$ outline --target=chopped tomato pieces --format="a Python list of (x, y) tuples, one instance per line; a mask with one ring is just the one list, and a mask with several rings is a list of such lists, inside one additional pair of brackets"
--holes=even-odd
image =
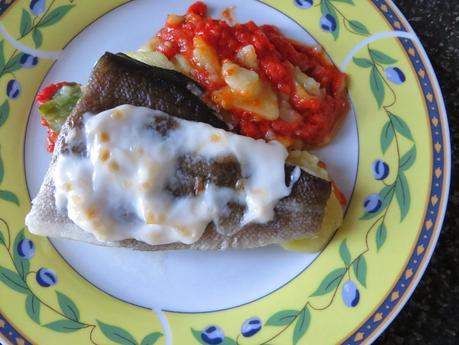
[[(252, 21), (242, 24), (231, 25), (225, 20), (217, 20), (208, 16), (208, 9), (205, 3), (198, 1), (190, 6), (187, 13), (178, 20), (169, 20), (156, 36), (154, 49), (164, 54), (172, 61), (185, 58), (191, 67), (189, 74), (206, 90), (207, 99), (215, 102), (220, 111), (226, 114), (225, 118), (230, 118), (239, 133), (256, 138), (275, 139), (288, 144), (294, 143), (301, 148), (311, 148), (321, 146), (330, 140), (334, 130), (340, 122), (348, 108), (346, 93), (346, 75), (340, 72), (320, 49), (304, 45), (286, 38), (277, 27), (270, 25), (258, 25)], [(224, 64), (228, 62), (238, 64), (245, 68), (257, 73), (259, 80), (246, 82), (226, 69), (222, 72)], [(251, 85), (258, 94), (252, 90), (230, 89), (235, 86)], [(276, 98), (270, 98), (269, 105), (263, 102), (265, 96), (274, 93)], [(277, 104), (279, 111), (269, 111)], [(252, 98), (258, 96), (257, 102)]]

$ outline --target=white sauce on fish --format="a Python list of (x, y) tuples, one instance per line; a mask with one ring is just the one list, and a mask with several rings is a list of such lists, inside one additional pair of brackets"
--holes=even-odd
[[(92, 116), (84, 114), (84, 138), (88, 157), (71, 154), (60, 154), (57, 160), (54, 174), (56, 205), (60, 211), (67, 212), (70, 219), (83, 229), (95, 235), (98, 240), (107, 241), (134, 239), (154, 245), (178, 242), (190, 244), (198, 240), (210, 222), (216, 219), (227, 210), (227, 202), (236, 200), (246, 205), (241, 224), (269, 222), (274, 216), (274, 207), (280, 199), (289, 195), (293, 185), (299, 177), (297, 168), (292, 177), (290, 185), (286, 187), (284, 166), (287, 156), (287, 150), (278, 142), (267, 142), (238, 135), (201, 123), (172, 118), (179, 125), (165, 136), (144, 126), (156, 116), (168, 116), (161, 112), (142, 107), (123, 105)], [(175, 197), (165, 188), (175, 172), (177, 158), (186, 154), (193, 155), (209, 161), (219, 157), (234, 156), (238, 160), (244, 180), (243, 187), (236, 190), (209, 184), (200, 194)]]

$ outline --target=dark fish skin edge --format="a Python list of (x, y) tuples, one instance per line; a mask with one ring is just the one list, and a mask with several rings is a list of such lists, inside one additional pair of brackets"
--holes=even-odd
[(205, 104), (192, 90), (202, 90), (195, 81), (178, 72), (151, 66), (122, 54), (114, 54), (106, 52), (98, 61), (94, 67), (82, 98), (73, 111), (73, 117), (76, 121), (82, 113), (87, 112), (97, 113), (124, 104), (147, 107), (164, 112), (173, 116), (193, 121), (205, 122), (217, 128), (228, 129), (227, 125), (217, 117), (216, 113)]
[[(213, 110), (208, 107), (199, 97), (190, 91), (190, 85), (195, 89), (200, 89), (199, 85), (192, 80), (180, 73), (148, 65), (133, 59), (123, 54), (105, 53), (99, 60), (93, 70), (82, 97), (73, 111), (61, 137), (62, 143), (60, 152), (64, 154), (70, 152), (84, 154), (85, 148), (70, 142), (65, 142), (65, 132), (72, 128), (82, 128), (82, 115), (86, 112), (98, 113), (123, 104), (142, 106), (162, 111), (173, 116), (192, 121), (201, 122), (227, 130), (226, 124), (217, 117)], [(295, 184), (290, 195), (279, 201), (275, 208), (275, 216), (272, 221), (262, 224), (249, 224), (238, 230), (256, 232), (277, 229), (281, 230), (299, 226), (311, 229), (318, 229), (322, 220), (325, 205), (330, 196), (331, 190), (331, 183), (302, 171), (299, 179)], [(231, 213), (217, 224), (210, 223), (207, 232), (216, 231), (215, 227), (221, 228), (222, 232), (228, 234), (236, 234), (235, 227), (240, 227), (239, 223), (241, 218), (243, 209), (236, 204), (230, 207)], [(286, 184), (289, 184), (290, 176), (293, 170), (292, 166), (286, 164)], [(183, 179), (180, 188), (190, 188)], [(218, 170), (225, 174), (228, 167)], [(241, 171), (236, 161), (235, 169)], [(236, 173), (233, 179), (241, 178)], [(169, 248), (174, 246), (165, 245), (164, 248)], [(197, 175), (192, 173), (191, 180)], [(170, 122), (164, 130), (170, 127)]]

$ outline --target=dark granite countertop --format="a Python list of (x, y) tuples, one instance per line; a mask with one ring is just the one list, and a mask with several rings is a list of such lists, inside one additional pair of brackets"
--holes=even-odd
[(412, 344), (442, 345), (459, 344), (459, 186), (459, 119), (459, 0), (394, 0), (397, 5), (409, 21), (420, 38), (430, 58), (438, 77), (445, 98), (448, 114), (453, 153), (451, 187), (448, 209), (443, 228), (436, 250), (423, 278), (409, 301), (394, 321), (375, 343), (379, 345)]

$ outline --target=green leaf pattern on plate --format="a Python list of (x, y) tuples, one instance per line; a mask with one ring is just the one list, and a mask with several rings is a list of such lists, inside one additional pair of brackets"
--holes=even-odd
[[(369, 36), (370, 32), (365, 24), (360, 21), (348, 17), (340, 7), (341, 4), (355, 6), (354, 0), (321, 0), (319, 4), (321, 13), (323, 18), (329, 17), (333, 18), (334, 25), (332, 29), (328, 30), (333, 37), (335, 41), (338, 40), (340, 33), (341, 29), (341, 25), (347, 31), (353, 34), (364, 36)], [(341, 23), (340, 18), (342, 21)]]
[(9, 104), (8, 100), (5, 100), (0, 106), (0, 127), (2, 127), (7, 120), (9, 115)]
[(400, 211), (401, 215), (401, 222), (407, 216), (409, 209), (411, 200), (409, 187), (407, 179), (404, 173), (400, 171), (396, 182), (395, 189), (396, 199), (399, 206)]
[(370, 34), (367, 28), (362, 22), (355, 20), (349, 20), (349, 26), (355, 33), (366, 36)]
[(378, 108), (381, 108), (383, 104), (385, 96), (385, 87), (381, 75), (375, 66), (373, 66), (370, 71), (370, 87), (375, 99), (376, 99), (377, 104)]
[(40, 308), (41, 304), (37, 297), (31, 293), (29, 293), (26, 298), (25, 305), (26, 310), (27, 314), (35, 323), (40, 324), (40, 318), (39, 320), (40, 314)]
[(153, 332), (144, 337), (140, 344), (141, 345), (154, 345), (157, 341), (162, 335), (160, 332)]
[(22, 54), (23, 53), (13, 53), (9, 59), (6, 62), (1, 72), (0, 76), (6, 74), (13, 74), (13, 73), (21, 68), (20, 61)]
[(295, 327), (294, 327), (292, 343), (296, 345), (305, 334), (309, 326), (311, 318), (310, 310), (306, 307), (302, 309), (302, 310), (299, 314), (296, 320)]
[(359, 283), (363, 286), (366, 287), (366, 281), (367, 267), (366, 260), (364, 255), (360, 255), (353, 263), (353, 266), (352, 264), (354, 274)]
[(13, 192), (4, 190), (0, 190), (0, 200), (16, 204), (18, 207), (19, 205), (19, 200), (17, 196)]
[(89, 326), (72, 320), (70, 319), (63, 319), (61, 320), (54, 321), (52, 322), (44, 325), (44, 327), (46, 327), (54, 331), (62, 333), (69, 333), (78, 331), (81, 329), (89, 327)]
[(407, 139), (413, 141), (413, 137), (411, 131), (405, 121), (399, 116), (389, 111), (388, 110), (388, 115), (393, 126), (395, 131)]
[(127, 345), (138, 345), (137, 341), (134, 338), (129, 332), (119, 327), (111, 325), (106, 324), (98, 320), (97, 323), (98, 324), (100, 329), (107, 338), (118, 344)]
[(328, 274), (322, 281), (319, 286), (316, 290), (311, 296), (319, 296), (330, 293), (330, 292), (334, 291), (336, 287), (340, 284), (348, 269), (344, 268), (337, 268)]
[(369, 49), (369, 52), (371, 56), (374, 60), (375, 61), (381, 64), (389, 65), (393, 64), (397, 62), (397, 60), (378, 50), (374, 49)]
[(394, 127), (389, 119), (383, 127), (380, 137), (380, 144), (382, 152), (385, 153), (392, 143), (393, 140), (395, 136), (395, 132)]
[(4, 167), (3, 160), (1, 158), (1, 150), (0, 152), (0, 186), (3, 181), (4, 177)]
[(0, 266), (0, 281), (2, 282), (12, 289), (18, 292), (23, 294), (28, 293), (28, 287), (27, 285), (22, 279), (18, 273), (10, 270), (4, 267)]
[(68, 297), (68, 296), (58, 291), (56, 292), (59, 305), (61, 310), (66, 317), (70, 319), (75, 321), (79, 321), (80, 317), (79, 311), (77, 307), (73, 301)]
[(27, 10), (23, 8), (22, 11), (21, 19), (20, 24), (20, 32), (21, 36), (25, 36), (30, 30), (32, 26), (32, 19), (30, 14)]
[(39, 48), (42, 44), (43, 40), (43, 35), (39, 28), (35, 28), (32, 32), (32, 38), (35, 45), (35, 48)]
[(348, 267), (351, 261), (351, 255), (349, 251), (348, 247), (346, 243), (346, 240), (343, 240), (339, 248), (339, 250), (340, 256), (343, 262)]
[(359, 58), (353, 57), (353, 62), (360, 67), (367, 68), (369, 68), (373, 66), (371, 60), (364, 58)]
[[(395, 88), (388, 79), (387, 74), (387, 67), (394, 64), (398, 61), (384, 52), (375, 49), (367, 45), (366, 56), (353, 57), (353, 61), (356, 66), (367, 69), (370, 68), (370, 88), (375, 99), (377, 106), (384, 112), (387, 119), (381, 130), (380, 137), (380, 145), (381, 151), (385, 156), (391, 148), (395, 152), (397, 159), (397, 165), (392, 183), (387, 183), (387, 177), (382, 181), (383, 186), (379, 193), (381, 204), (378, 210), (371, 212), (365, 212), (361, 219), (366, 220), (377, 218), (371, 226), (369, 230), (377, 229), (375, 239), (376, 247), (378, 251), (382, 248), (387, 238), (388, 231), (385, 221), (387, 213), (394, 200), (398, 206), (400, 214), (400, 221), (403, 221), (409, 213), (411, 202), (411, 196), (410, 187), (406, 175), (407, 171), (412, 168), (416, 161), (417, 150), (411, 130), (403, 118), (392, 110), (397, 104), (397, 94)], [(401, 142), (402, 138), (411, 142), (411, 146), (407, 151), (403, 152)], [(387, 99), (391, 96), (391, 100)]]
[(283, 310), (278, 312), (273, 315), (267, 320), (266, 325), (271, 326), (282, 326), (287, 325), (294, 321), (297, 316), (299, 312), (300, 311), (292, 310)]
[(416, 146), (413, 145), (413, 147), (401, 157), (400, 162), (400, 170), (405, 171), (411, 168), (414, 163), (416, 159)]
[(45, 27), (53, 25), (60, 21), (75, 5), (64, 5), (56, 8), (43, 15), (43, 17), (37, 22), (36, 27)]
[(384, 244), (386, 240), (387, 236), (387, 229), (385, 224), (384, 222), (380, 224), (379, 225), (376, 232), (376, 240), (375, 238), (377, 250), (379, 251), (379, 250)]

